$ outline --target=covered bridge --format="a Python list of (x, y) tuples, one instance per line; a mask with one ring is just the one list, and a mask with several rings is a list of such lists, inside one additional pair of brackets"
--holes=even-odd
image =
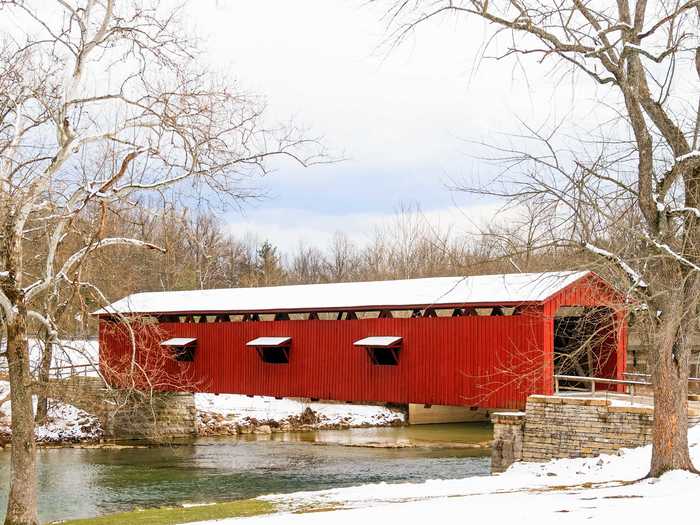
[(623, 297), (595, 273), (583, 271), (430, 278), (388, 281), (144, 293), (133, 294), (99, 310), (101, 366), (106, 377), (117, 384), (134, 357), (140, 368), (158, 374), (168, 370), (188, 380), (154, 382), (158, 388), (283, 397), (302, 397), (355, 402), (381, 402), (456, 405), (485, 408), (522, 408), (529, 393), (552, 393), (555, 369), (569, 374), (621, 378), (625, 368), (626, 328)]

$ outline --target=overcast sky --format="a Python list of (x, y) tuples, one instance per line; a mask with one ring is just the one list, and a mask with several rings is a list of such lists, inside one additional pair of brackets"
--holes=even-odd
[(251, 231), (288, 250), (301, 242), (324, 244), (335, 231), (346, 231), (358, 242), (367, 237), (375, 224), (387, 220), (402, 203), (418, 203), (429, 218), (469, 231), (469, 217), (482, 222), (495, 208), (495, 204), (448, 190), (446, 186), (452, 181), (486, 174), (490, 167), (476, 159), (470, 140), (493, 140), (499, 133), (517, 131), (517, 117), (536, 124), (556, 117), (559, 106), (569, 112), (571, 97), (579, 95), (575, 89), (558, 90), (553, 98), (553, 79), (544, 77), (545, 67), (529, 72), (529, 86), (513, 63), (486, 61), (475, 71), (474, 64), (488, 29), (480, 22), (451, 19), (425, 27), (406, 43), (391, 51), (384, 45), (388, 34), (381, 9), (355, 0), (258, 1), (254, 0), (199, 0), (191, 3), (192, 22), (206, 41), (207, 56), (217, 68), (228, 72), (245, 88), (266, 96), (271, 120), (294, 119), (322, 138), (331, 152), (346, 158), (345, 162), (305, 169), (286, 163), (260, 185), (269, 193), (267, 199), (246, 205), (244, 213), (232, 212), (226, 219), (238, 235)]

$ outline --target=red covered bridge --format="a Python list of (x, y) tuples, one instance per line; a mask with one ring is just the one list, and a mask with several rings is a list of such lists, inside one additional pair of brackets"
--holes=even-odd
[[(434, 278), (390, 281), (147, 293), (133, 294), (97, 312), (100, 320), (100, 360), (107, 375), (134, 359), (145, 369), (156, 366), (186, 374), (198, 391), (282, 397), (301, 397), (358, 402), (383, 402), (470, 406), (484, 408), (521, 408), (530, 393), (552, 393), (554, 371), (621, 379), (625, 368), (626, 330), (623, 296), (593, 272), (552, 272), (548, 273)], [(160, 348), (171, 358), (156, 363), (151, 357)], [(174, 384), (162, 389), (193, 388)], [(124, 329), (126, 319), (133, 330)]]

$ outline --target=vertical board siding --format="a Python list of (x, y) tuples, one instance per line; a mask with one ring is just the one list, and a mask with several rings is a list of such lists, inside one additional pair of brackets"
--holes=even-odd
[[(198, 341), (194, 361), (190, 363), (168, 363), (170, 367), (188, 368), (198, 391), (284, 397), (312, 397), (344, 401), (414, 403), (476, 406), (487, 408), (521, 408), (528, 394), (539, 391), (542, 344), (541, 317), (532, 315), (494, 317), (396, 318), (389, 319), (235, 322), (205, 323), (163, 323), (159, 325), (161, 340), (172, 337), (196, 337)], [(397, 335), (403, 338), (399, 366), (378, 366), (372, 364), (365, 350), (353, 345), (354, 341), (372, 335)], [(245, 346), (248, 341), (261, 336), (291, 336), (292, 340), (289, 364), (269, 364), (261, 361), (255, 349)], [(101, 330), (102, 359), (117, 355), (129, 356), (128, 338), (121, 332)]]

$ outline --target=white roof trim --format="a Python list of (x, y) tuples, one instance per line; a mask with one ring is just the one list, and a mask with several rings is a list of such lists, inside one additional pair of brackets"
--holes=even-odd
[(284, 345), (291, 341), (291, 337), (284, 336), (280, 337), (259, 337), (250, 341), (246, 343), (246, 346), (263, 347), (275, 347)]
[(491, 275), (464, 277), (446, 277), (383, 281), (300, 285), (270, 287), (139, 293), (131, 295), (95, 312), (97, 314), (123, 313), (158, 314), (236, 312), (261, 312), (370, 309), (387, 308), (473, 304), (514, 304), (543, 301), (569, 285), (591, 273), (586, 271), (576, 272), (555, 272)]
[(160, 343), (160, 346), (167, 346), (178, 347), (187, 346), (193, 344), (198, 340), (195, 338), (172, 338), (167, 340)]
[(353, 344), (356, 346), (369, 347), (387, 347), (394, 346), (402, 340), (402, 337), (398, 336), (370, 336), (372, 337), (367, 337), (354, 342)]

